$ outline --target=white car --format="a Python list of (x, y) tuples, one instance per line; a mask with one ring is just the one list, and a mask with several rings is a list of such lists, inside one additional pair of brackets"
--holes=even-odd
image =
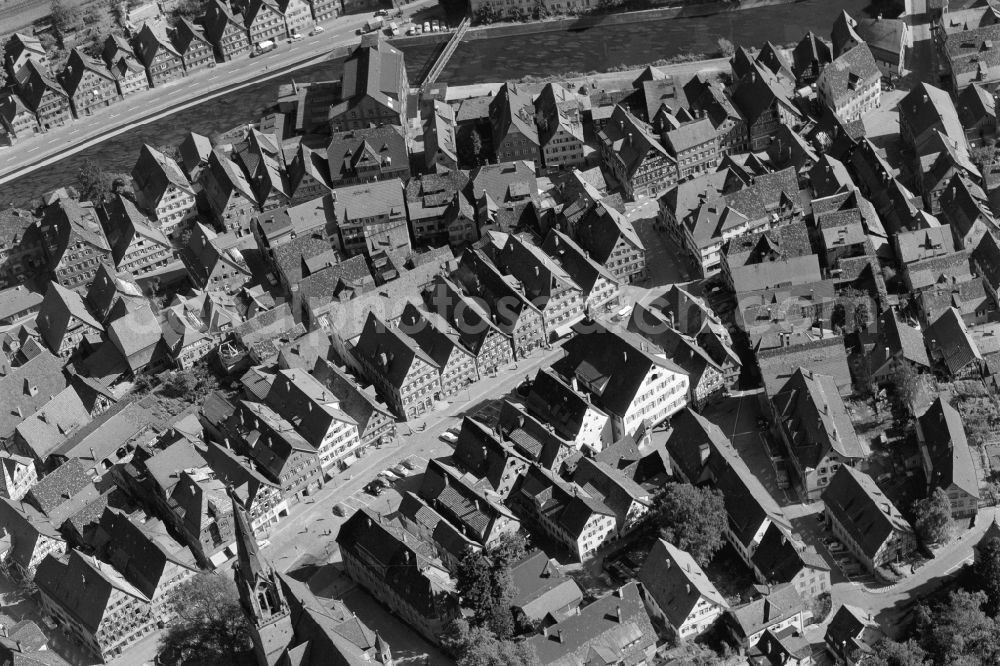
[(315, 26), (315, 27), (312, 32), (313, 35), (318, 34), (320, 34), (324, 32), (324, 28), (321, 26)]
[(419, 29), (415, 26), (411, 26), (407, 29), (406, 34), (409, 35), (413, 35), (417, 34)]
[(458, 440), (457, 436), (450, 432), (445, 432), (440, 435), (440, 439), (450, 444), (456, 444)]
[(429, 21), (425, 21), (422, 27), (422, 31), (425, 33), (431, 32), (431, 24)]
[(294, 41), (298, 41), (302, 39), (303, 39), (303, 35), (297, 32), (292, 34), (292, 40)]

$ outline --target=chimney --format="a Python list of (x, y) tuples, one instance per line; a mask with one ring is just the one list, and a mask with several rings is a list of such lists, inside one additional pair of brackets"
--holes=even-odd
[(90, 452), (92, 460), (97, 461), (96, 453), (94, 448), (90, 446)]
[(706, 465), (708, 461), (710, 454), (710, 446), (706, 443), (704, 443), (699, 446), (699, 457), (701, 465)]
[(770, 620), (771, 612), (771, 603), (769, 599), (765, 597), (763, 607), (763, 622), (766, 623)]

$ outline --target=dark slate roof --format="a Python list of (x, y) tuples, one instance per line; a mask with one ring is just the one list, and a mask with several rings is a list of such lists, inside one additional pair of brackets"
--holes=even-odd
[(31, 489), (25, 499), (35, 505), (46, 514), (50, 514), (61, 505), (70, 500), (81, 491), (92, 484), (92, 480), (85, 465), (80, 459), (72, 458), (43, 478)]
[(830, 568), (825, 561), (815, 550), (802, 552), (796, 546), (795, 542), (777, 525), (771, 523), (765, 532), (752, 557), (753, 566), (763, 573), (768, 583), (779, 584), (790, 583), (801, 570), (807, 567), (829, 572)]
[(510, 602), (511, 607), (522, 610), (530, 619), (541, 619), (550, 613), (554, 614), (566, 608), (578, 605), (582, 599), (582, 592), (574, 580), (562, 572), (555, 561), (551, 559), (542, 550), (537, 550), (509, 569), (514, 595)]
[(973, 457), (959, 413), (940, 395), (918, 419), (923, 445), (927, 450), (931, 465), (931, 485), (947, 490), (952, 484), (974, 497), (979, 498), (979, 481)]
[(874, 557), (878, 550), (895, 532), (912, 532), (912, 527), (883, 493), (869, 475), (847, 466), (841, 466), (833, 477), (821, 496), (827, 510), (838, 522), (869, 558)]
[(703, 599), (716, 606), (728, 609), (728, 604), (702, 569), (690, 554), (659, 538), (652, 546), (638, 575), (639, 579), (665, 615), (670, 625), (675, 629), (679, 628), (689, 617), (697, 604)]
[(579, 433), (588, 410), (602, 411), (592, 404), (584, 394), (574, 389), (548, 368), (542, 368), (536, 375), (525, 403), (528, 410), (544, 422), (550, 424), (560, 436), (569, 439), (574, 439)]

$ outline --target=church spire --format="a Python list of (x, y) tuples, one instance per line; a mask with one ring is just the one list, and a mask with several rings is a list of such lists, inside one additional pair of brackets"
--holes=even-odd
[(252, 580), (263, 576), (265, 568), (261, 562), (261, 556), (257, 542), (245, 508), (233, 487), (229, 485), (227, 492), (232, 502), (235, 525), (235, 538), (237, 546), (239, 575), (246, 580)]

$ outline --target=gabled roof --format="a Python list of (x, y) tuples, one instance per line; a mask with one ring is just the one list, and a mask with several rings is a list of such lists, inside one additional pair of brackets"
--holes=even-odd
[(362, 42), (344, 64), (341, 92), (341, 102), (331, 108), (330, 113), (331, 117), (342, 114), (366, 97), (370, 97), (381, 105), (397, 111), (402, 109), (407, 100), (398, 99), (401, 89), (406, 85), (402, 53), (380, 38), (373, 44), (369, 42)]
[(811, 31), (808, 31), (793, 50), (792, 56), (793, 60), (792, 69), (796, 76), (800, 76), (815, 63), (819, 68), (832, 61), (832, 53), (828, 44)]
[(4, 405), (0, 412), (0, 437), (10, 437), (19, 423), (28, 415), (36, 411), (67, 386), (68, 382), (63, 370), (61, 361), (47, 350), (43, 350), (36, 356), (15, 368), (3, 367), (4, 374), (0, 375), (0, 405)]
[(415, 340), (397, 328), (389, 326), (379, 319), (375, 312), (370, 312), (364, 328), (356, 344), (354, 352), (374, 365), (383, 375), (388, 384), (398, 389), (402, 387), (415, 361), (419, 360), (438, 370), (440, 366), (422, 350)]
[(577, 377), (582, 388), (593, 396), (593, 402), (606, 411), (623, 416), (637, 397), (637, 393), (648, 372), (655, 367), (668, 372), (685, 375), (684, 371), (666, 358), (662, 351), (638, 335), (618, 328), (609, 328), (599, 322), (593, 322), (566, 342), (563, 347), (565, 356), (552, 365), (552, 369), (565, 378)]
[(662, 539), (657, 539), (650, 550), (638, 575), (639, 579), (665, 615), (670, 625), (676, 630), (689, 619), (699, 601), (704, 600), (712, 605), (728, 609), (728, 604), (693, 557), (687, 552)]
[(881, 547), (896, 533), (912, 533), (913, 529), (888, 498), (884, 495), (870, 476), (846, 465), (839, 468), (821, 495), (826, 509), (856, 543), (867, 557), (873, 558)]
[(143, 144), (137, 161), (131, 173), (136, 188), (142, 191), (146, 200), (153, 205), (157, 205), (168, 189), (172, 186), (193, 195), (193, 188), (175, 160), (147, 144)]
[(953, 307), (949, 307), (924, 331), (924, 338), (932, 355), (939, 355), (947, 368), (953, 374), (958, 373), (971, 363), (983, 363), (983, 357), (974, 339), (970, 336), (965, 323), (958, 310)]
[(960, 414), (940, 395), (918, 419), (921, 437), (921, 443), (926, 449), (931, 468), (929, 483), (933, 486), (947, 490), (953, 485), (975, 498), (979, 498), (979, 480)]
[(606, 267), (615, 248), (622, 242), (639, 251), (645, 251), (644, 245), (627, 217), (602, 201), (598, 201), (578, 220), (577, 242), (589, 255), (594, 261)]
[(585, 416), (591, 411), (603, 414), (602, 410), (596, 406), (582, 393), (576, 390), (548, 368), (542, 368), (537, 373), (532, 383), (530, 392), (525, 401), (528, 410), (544, 422), (551, 425), (559, 436), (572, 440), (578, 436), (583, 425)]
[(530, 95), (519, 89), (518, 85), (512, 82), (506, 82), (499, 89), (490, 104), (489, 112), (495, 144), (499, 145), (511, 131), (516, 131), (533, 144), (539, 145), (539, 138), (534, 119), (534, 109)]
[(104, 63), (83, 53), (78, 47), (71, 50), (66, 64), (60, 75), (60, 80), (69, 95), (74, 96), (86, 73), (91, 73), (110, 82), (114, 80)]
[(646, 124), (627, 111), (623, 106), (617, 105), (612, 113), (611, 117), (605, 126), (599, 133), (599, 138), (603, 143), (611, 148), (617, 157), (625, 166), (626, 174), (630, 179), (651, 154), (669, 162), (674, 161), (652, 133), (652, 129)]
[(918, 142), (916, 149), (920, 154), (924, 154), (922, 149), (925, 142), (935, 130), (942, 131), (953, 140), (965, 142), (965, 135), (954, 104), (946, 91), (926, 83), (920, 82), (898, 103), (901, 126), (906, 125)]
[(822, 571), (829, 571), (830, 567), (814, 548), (802, 550), (782, 528), (772, 523), (766, 530), (752, 557), (753, 567), (763, 573), (767, 583), (779, 585), (792, 582), (802, 569), (806, 568)]
[(66, 334), (78, 326), (84, 326), (96, 331), (104, 331), (103, 327), (88, 311), (79, 293), (68, 289), (55, 282), (50, 282), (37, 316), (37, 324), (39, 332), (46, 343), (54, 352), (58, 351)]
[(510, 568), (511, 583), (515, 592), (510, 604), (512, 608), (520, 609), (528, 618), (540, 620), (546, 616), (578, 605), (582, 599), (582, 592), (574, 580), (560, 570), (557, 563), (540, 550), (536, 551)]

